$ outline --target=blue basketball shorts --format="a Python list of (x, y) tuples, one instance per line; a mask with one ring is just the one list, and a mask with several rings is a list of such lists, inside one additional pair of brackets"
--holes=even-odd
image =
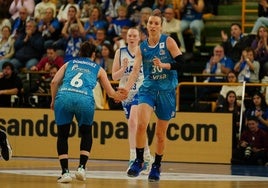
[(175, 89), (160, 91), (156, 90), (152, 90), (145, 88), (140, 88), (139, 93), (139, 104), (144, 103), (145, 103), (151, 106), (154, 110), (157, 117), (162, 120), (170, 120), (170, 119), (175, 117), (176, 113), (176, 93)]
[(80, 94), (74, 94), (70, 92), (65, 92), (67, 93), (61, 93), (56, 96), (55, 100), (54, 109), (55, 119), (56, 123), (58, 126), (66, 124), (70, 124), (73, 120), (74, 116), (75, 117), (77, 121), (79, 126), (84, 125), (92, 125), (94, 116), (95, 106), (94, 97), (82, 95)]

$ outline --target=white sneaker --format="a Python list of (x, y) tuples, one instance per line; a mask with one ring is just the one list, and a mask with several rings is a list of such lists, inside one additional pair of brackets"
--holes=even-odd
[(60, 183), (70, 183), (72, 180), (72, 178), (69, 172), (67, 172), (63, 174), (58, 178), (57, 182)]
[(142, 172), (141, 170), (141, 174), (146, 175), (148, 175), (151, 169), (151, 166), (154, 161), (154, 157), (150, 155), (149, 155), (145, 157), (144, 162), (144, 168), (145, 168)]
[(86, 172), (84, 168), (80, 167), (79, 167), (77, 171), (75, 173), (76, 179), (81, 181), (85, 181), (86, 179)]

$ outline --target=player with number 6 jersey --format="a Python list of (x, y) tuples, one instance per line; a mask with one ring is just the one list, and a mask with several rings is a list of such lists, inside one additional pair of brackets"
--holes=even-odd
[(72, 121), (75, 115), (79, 128), (79, 132), (81, 136), (80, 147), (80, 158), (78, 168), (75, 175), (78, 180), (85, 181), (86, 177), (86, 165), (92, 145), (92, 126), (95, 109), (95, 103), (93, 93), (93, 89), (94, 89), (99, 78), (100, 83), (110, 97), (116, 100), (122, 100), (126, 98), (126, 94), (114, 90), (111, 85), (104, 69), (94, 62), (96, 49), (96, 46), (88, 42), (84, 42), (81, 46), (79, 54), (80, 57), (71, 60), (62, 66), (53, 79), (51, 83), (51, 94), (52, 96), (51, 107), (54, 111), (56, 124), (58, 129), (57, 144), (57, 148), (58, 156), (62, 170), (62, 174), (57, 181), (60, 183), (68, 183), (72, 181), (72, 178), (69, 172), (68, 163), (68, 139)]

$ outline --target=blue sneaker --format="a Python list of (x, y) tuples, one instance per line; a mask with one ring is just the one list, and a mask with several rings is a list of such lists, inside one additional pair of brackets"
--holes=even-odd
[(134, 163), (133, 163), (127, 172), (127, 175), (130, 177), (137, 177), (141, 171), (145, 169), (144, 166), (143, 162), (141, 160), (137, 159), (135, 159)]
[(126, 171), (127, 173), (128, 171), (134, 162), (136, 160), (130, 160), (128, 164), (128, 167)]
[(148, 180), (151, 182), (155, 182), (160, 180), (160, 165), (157, 165), (153, 164), (151, 168), (151, 170), (149, 174)]

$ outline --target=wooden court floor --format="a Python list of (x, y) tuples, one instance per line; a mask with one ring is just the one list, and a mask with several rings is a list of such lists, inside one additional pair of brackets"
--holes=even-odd
[[(182, 163), (173, 163), (163, 162), (161, 178), (160, 182), (152, 183), (147, 181), (147, 175), (141, 175), (136, 178), (130, 178), (126, 176), (127, 161), (115, 161), (93, 160), (88, 160), (87, 171), (87, 179), (85, 182), (77, 181), (74, 177), (72, 182), (68, 184), (62, 184), (55, 182), (60, 173), (59, 164), (57, 159), (37, 158), (20, 158), (16, 157), (7, 162), (0, 159), (0, 188), (88, 188), (141, 188), (210, 188), (268, 188), (268, 167), (244, 166), (236, 166), (216, 164), (204, 164)], [(75, 170), (79, 160), (73, 159), (68, 163), (72, 174)]]

